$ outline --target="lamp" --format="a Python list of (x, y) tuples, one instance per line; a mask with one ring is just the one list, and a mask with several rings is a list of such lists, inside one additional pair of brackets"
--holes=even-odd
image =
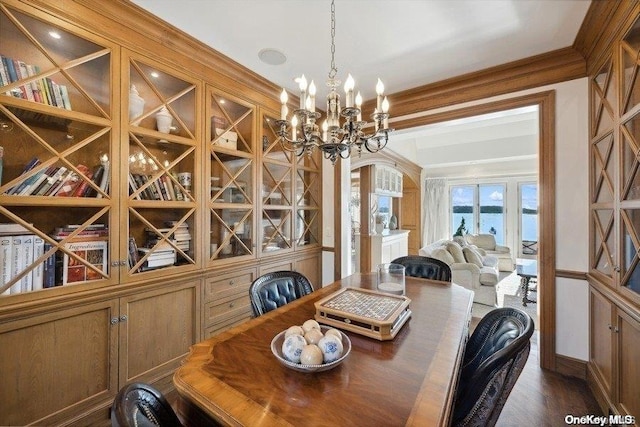
[(393, 130), (388, 127), (389, 113), (389, 101), (384, 95), (384, 84), (378, 79), (376, 87), (377, 101), (376, 109), (371, 117), (374, 125), (373, 133), (366, 135), (363, 129), (368, 122), (362, 120), (361, 110), (362, 98), (359, 92), (354, 97), (355, 81), (349, 73), (344, 86), (345, 96), (345, 107), (341, 109), (340, 96), (337, 91), (342, 82), (335, 78), (337, 71), (335, 64), (335, 5), (333, 0), (331, 4), (331, 68), (328, 74), (327, 86), (331, 89), (327, 97), (326, 119), (323, 123), (321, 132), (316, 122), (322, 115), (315, 111), (316, 86), (312, 79), (309, 85), (304, 75), (298, 79), (300, 94), (299, 108), (293, 111), (291, 121), (287, 120), (288, 112), (288, 94), (284, 88), (281, 94), (281, 117), (276, 122), (277, 132), (284, 150), (295, 152), (299, 156), (305, 154), (310, 155), (314, 148), (321, 150), (325, 158), (331, 160), (333, 165), (338, 158), (348, 158), (354, 148), (360, 156), (363, 148), (373, 153), (383, 149), (388, 141), (388, 135)]

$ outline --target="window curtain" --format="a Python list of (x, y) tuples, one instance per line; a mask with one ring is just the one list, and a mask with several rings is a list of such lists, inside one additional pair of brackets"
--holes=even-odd
[(424, 218), (423, 226), (422, 247), (436, 241), (447, 237), (447, 220), (448, 216), (446, 202), (446, 180), (441, 178), (435, 178), (431, 179), (427, 179), (425, 187), (424, 208), (425, 215)]

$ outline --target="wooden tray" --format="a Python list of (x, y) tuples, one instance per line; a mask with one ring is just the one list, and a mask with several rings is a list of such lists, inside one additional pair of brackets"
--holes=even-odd
[(318, 322), (337, 327), (383, 341), (392, 339), (411, 316), (411, 311), (409, 307), (410, 299), (404, 296), (387, 294), (375, 291), (364, 289), (344, 288), (314, 303), (316, 311), (315, 318)]

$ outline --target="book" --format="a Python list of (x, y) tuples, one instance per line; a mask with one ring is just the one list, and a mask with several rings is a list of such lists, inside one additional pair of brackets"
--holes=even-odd
[(31, 232), (28, 229), (21, 225), (16, 223), (0, 223), (0, 235), (12, 235), (27, 234)]
[[(21, 236), (12, 236), (11, 241), (12, 245), (11, 254), (12, 257), (11, 262), (11, 279), (15, 278), (22, 271), (24, 267), (24, 258), (22, 240)], [(11, 294), (19, 294), (22, 290), (22, 280), (19, 280), (11, 286)]]
[[(56, 286), (56, 255), (52, 254), (46, 259), (44, 263), (43, 282), (43, 288), (51, 288)], [(44, 253), (48, 252), (53, 246), (53, 245), (45, 241), (44, 246)]]
[(4, 149), (1, 145), (0, 148), (0, 187), (2, 184), (3, 167)]
[(29, 195), (35, 186), (39, 185), (40, 181), (46, 178), (45, 169), (41, 169), (41, 170), (33, 174), (23, 182), (21, 189), (14, 194), (24, 196)]
[[(12, 240), (12, 236), (0, 236), (0, 287), (4, 286), (7, 283), (11, 280), (12, 276)], [(11, 288), (7, 288), (1, 295), (9, 295), (11, 292)]]
[[(38, 290), (43, 289), (44, 281), (44, 267), (45, 261), (41, 261), (32, 271), (32, 290)], [(44, 254), (44, 239), (39, 236), (34, 236), (33, 241), (33, 263)]]
[(29, 269), (30, 271), (23, 276), (21, 280), (21, 292), (29, 292), (33, 290), (33, 271), (32, 266), (34, 259), (34, 243), (35, 235), (31, 234), (29, 235), (21, 235), (21, 241), (22, 247), (21, 249), (23, 258), (22, 263), (22, 270)]
[[(33, 95), (34, 101), (41, 103), (43, 103), (43, 102), (37, 81), (38, 80), (33, 80), (29, 83)], [(27, 75), (27, 76), (32, 77), (36, 75), (36, 73), (33, 65), (27, 64), (25, 64)]]
[[(103, 171), (99, 185), (100, 190), (101, 190), (105, 193), (107, 193), (108, 189), (108, 185), (110, 176), (110, 162), (107, 160), (101, 162), (103, 169)], [(102, 192), (98, 192), (96, 197), (98, 198), (102, 198), (103, 196)]]
[(67, 170), (63, 175), (59, 177), (59, 178), (44, 195), (47, 196), (57, 196), (59, 191), (64, 187), (73, 184), (74, 180), (75, 172), (71, 170)]
[[(8, 71), (5, 66), (4, 63), (4, 56), (0, 54), (0, 86), (7, 86), (11, 81), (9, 80)], [(5, 94), (10, 95), (10, 92), (6, 92)]]
[(67, 87), (66, 85), (60, 85), (59, 89), (60, 87), (61, 96), (64, 106), (64, 108), (70, 111), (72, 110), (70, 99)]
[(60, 181), (62, 177), (66, 174), (67, 168), (63, 166), (56, 169), (56, 170), (37, 191), (34, 195), (46, 195), (54, 185)]
[[(32, 159), (25, 165), (25, 166), (21, 175), (24, 175), (40, 163), (40, 161), (37, 157)], [(16, 185), (11, 188), (7, 193), (7, 194), (12, 195), (14, 195), (18, 193), (23, 189), (26, 184), (25, 183), (26, 180), (23, 180), (23, 181)]]
[[(104, 167), (101, 165), (97, 165), (92, 174), (91, 181), (98, 188), (102, 179), (102, 175), (104, 171)], [(82, 195), (82, 197), (95, 197), (98, 193), (95, 187), (91, 185), (87, 182), (87, 186), (85, 190)]]
[(137, 245), (134, 237), (129, 237), (128, 246), (129, 253), (128, 258), (129, 268), (133, 268), (137, 263), (139, 259), (138, 254)]
[[(129, 187), (129, 195), (131, 195), (135, 193), (138, 189), (138, 187), (131, 173), (130, 172), (128, 177)], [(140, 200), (141, 198), (140, 194), (136, 194), (133, 199)]]
[[(106, 240), (94, 240), (79, 242), (69, 242), (64, 245), (66, 250), (73, 253), (79, 257), (82, 261), (79, 260), (65, 252), (63, 255), (62, 276), (62, 284), (65, 285), (71, 283), (100, 279), (104, 277), (99, 271), (106, 275), (107, 271), (108, 247), (108, 241)], [(91, 268), (88, 264), (94, 266), (98, 271)]]

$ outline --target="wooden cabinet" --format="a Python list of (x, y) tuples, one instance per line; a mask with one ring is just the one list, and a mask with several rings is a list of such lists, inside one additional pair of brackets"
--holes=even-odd
[(371, 243), (371, 260), (372, 272), (376, 269), (379, 264), (392, 262), (395, 259), (399, 257), (408, 255), (408, 243), (409, 231), (405, 230), (396, 230), (394, 231), (389, 231), (388, 234), (384, 234), (370, 235)]
[(640, 369), (637, 363), (637, 356), (640, 352), (640, 316), (636, 313), (626, 311), (614, 303), (602, 293), (592, 288), (590, 292), (590, 341), (597, 344), (590, 347), (589, 380), (592, 388), (596, 390), (595, 396), (603, 408), (609, 408), (620, 414), (637, 414), (640, 410)]
[[(260, 127), (266, 112), (279, 106), (277, 96), (271, 98), (272, 85), (126, 2), (107, 2), (98, 14), (86, 1), (0, 0), (0, 54), (26, 70), (10, 79), (0, 72), (0, 145), (4, 152), (0, 187), (0, 261), (4, 256), (3, 224), (17, 224), (20, 235), (29, 235), (43, 243), (39, 252), (0, 274), (0, 408), (0, 425), (34, 424), (105, 423), (107, 410), (119, 388), (134, 380), (169, 386), (171, 374), (194, 343), (250, 318), (248, 290), (262, 264), (288, 257), (294, 269), (298, 259), (305, 272), (319, 279), (321, 217), (321, 157), (317, 152), (310, 156), (282, 155), (279, 142)], [(43, 273), (49, 260), (54, 273), (51, 286), (33, 286), (34, 275)], [(69, 243), (98, 242), (94, 248), (70, 247)], [(73, 266), (76, 279), (68, 281), (60, 271), (70, 272)], [(176, 35), (169, 43), (155, 32)], [(233, 79), (224, 67), (235, 67)]]
[(591, 160), (590, 207), (590, 351), (588, 369), (588, 379), (592, 389), (604, 412), (638, 415), (640, 408), (640, 371), (637, 365), (637, 358), (640, 353), (640, 129), (640, 80), (638, 75), (637, 58), (640, 51), (640, 8), (636, 8), (635, 16), (630, 16), (629, 24), (612, 43), (598, 64), (590, 67), (595, 70), (590, 77), (590, 156)]

